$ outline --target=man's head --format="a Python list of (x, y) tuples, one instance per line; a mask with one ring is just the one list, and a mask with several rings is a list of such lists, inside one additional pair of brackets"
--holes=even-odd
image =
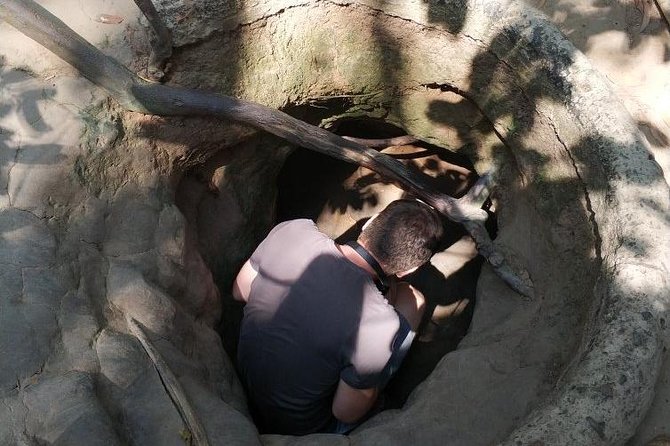
[(421, 265), (429, 260), (443, 234), (443, 228), (441, 220), (437, 212), (425, 204), (416, 200), (403, 199), (392, 202), (368, 224), (364, 228), (358, 240), (377, 260), (388, 275), (399, 274), (409, 271)]

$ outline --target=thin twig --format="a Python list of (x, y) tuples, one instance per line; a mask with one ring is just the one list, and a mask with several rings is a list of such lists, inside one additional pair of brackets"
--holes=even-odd
[(669, 34), (670, 32), (670, 19), (668, 18), (668, 14), (666, 14), (666, 12), (659, 2), (659, 0), (653, 0), (656, 7), (658, 11), (666, 26), (666, 29)]
[(146, 335), (144, 331), (135, 319), (128, 315), (126, 319), (130, 332), (137, 338), (152, 362), (166, 390), (191, 434), (194, 446), (208, 446), (209, 442), (205, 430), (190, 403), (184, 390), (174, 374), (171, 370), (158, 351), (153, 345)]
[(152, 29), (156, 35), (156, 40), (151, 43), (152, 50), (148, 62), (147, 74), (150, 79), (158, 81), (164, 78), (166, 62), (172, 54), (172, 42), (171, 33), (161, 19), (156, 9), (151, 0), (133, 0), (147, 19)]

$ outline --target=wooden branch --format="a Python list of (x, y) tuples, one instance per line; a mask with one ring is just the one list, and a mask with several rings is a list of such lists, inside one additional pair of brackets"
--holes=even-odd
[(403, 164), (389, 156), (299, 120), (276, 109), (226, 96), (200, 91), (146, 82), (128, 70), (115, 60), (102, 53), (46, 10), (31, 0), (0, 0), (0, 17), (23, 33), (47, 48), (79, 70), (82, 75), (109, 92), (122, 106), (131, 111), (168, 116), (187, 116), (192, 115), (215, 116), (240, 122), (276, 135), (296, 145), (320, 152), (329, 156), (366, 167), (395, 182), (424, 201), (455, 222), (463, 224), (477, 244), (479, 252), (488, 259), (499, 276), (515, 290), (526, 296), (532, 296), (532, 283), (525, 271), (518, 275), (496, 250), (484, 226), (487, 215), (485, 211), (464, 201), (460, 201), (432, 189), (424, 177), (405, 168)]
[(418, 142), (417, 138), (410, 135), (405, 135), (399, 137), (380, 139), (372, 139), (360, 138), (349, 136), (343, 136), (343, 139), (354, 142), (367, 147), (377, 149), (382, 149), (394, 146), (398, 146), (412, 144)]
[(172, 54), (172, 42), (171, 33), (161, 19), (151, 0), (133, 0), (147, 19), (156, 36), (156, 40), (151, 43), (152, 50), (149, 59), (147, 70), (147, 75), (150, 79), (158, 81), (164, 78), (166, 62)]
[(670, 33), (670, 19), (667, 12), (670, 8), (670, 3), (666, 0), (654, 0), (654, 4), (666, 26), (666, 30)]
[(154, 365), (166, 390), (191, 434), (193, 440), (193, 444), (197, 446), (208, 446), (209, 442), (205, 430), (190, 403), (185, 392), (176, 377), (158, 351), (153, 345), (146, 335), (144, 331), (135, 319), (130, 316), (126, 316), (126, 320), (130, 331), (138, 340)]

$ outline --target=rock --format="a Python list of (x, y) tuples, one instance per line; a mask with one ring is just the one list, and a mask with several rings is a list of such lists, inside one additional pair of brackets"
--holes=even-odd
[(0, 400), (0, 418), (4, 422), (0, 424), (0, 444), (12, 445), (25, 444), (29, 444), (29, 440), (23, 428), (27, 410), (20, 400), (16, 395), (19, 389), (15, 389), (14, 394), (6, 394)]
[(163, 386), (158, 374), (148, 357), (137, 340), (130, 336), (106, 330), (101, 333), (96, 342), (96, 351), (100, 361), (101, 375), (104, 379), (102, 386), (102, 391), (110, 411), (117, 416), (125, 420), (124, 427), (129, 440), (136, 444), (154, 444), (183, 446), (182, 437), (185, 427), (178, 412)]
[(169, 205), (162, 209), (159, 215), (158, 226), (155, 235), (155, 245), (159, 253), (164, 256), (170, 261), (178, 265), (182, 265), (185, 239), (185, 221), (183, 215), (175, 205)]
[(12, 388), (41, 373), (45, 367), (60, 333), (59, 320), (58, 320), (61, 301), (68, 288), (70, 277), (66, 269), (46, 268), (25, 268), (13, 270), (13, 279), (3, 280), (8, 286), (7, 290), (14, 295), (3, 295), (4, 300), (0, 304), (1, 311), (0, 316), (0, 351), (13, 360), (1, 362), (0, 370), (0, 384), (3, 389)]
[(69, 200), (63, 196), (68, 194), (67, 184), (63, 185), (60, 180), (69, 173), (69, 166), (61, 164), (65, 158), (61, 151), (61, 145), (46, 145), (33, 147), (27, 146), (18, 151), (15, 163), (11, 171), (11, 175), (8, 185), (8, 192), (13, 206), (33, 212), (39, 217), (52, 216), (53, 212), (51, 204), (54, 201), (65, 202)]
[[(487, 270), (481, 277), (475, 321), (461, 349), (446, 357), (401, 410), (388, 411), (368, 421), (350, 436), (262, 437), (269, 444), (462, 444), (519, 443), (622, 444), (632, 435), (652, 401), (663, 358), (668, 307), (668, 189), (637, 128), (605, 82), (578, 51), (536, 12), (514, 1), (470, 2), (460, 9), (443, 2), (362, 0), (354, 2), (259, 2), (236, 6), (210, 1), (195, 5), (165, 0), (158, 3), (180, 43), (194, 43), (174, 53), (171, 83), (232, 93), (300, 114), (317, 123), (334, 109), (348, 117), (382, 117), (421, 138), (446, 147), (452, 141), (464, 141), (462, 114), (477, 125), (477, 143), (467, 148), (479, 172), (495, 166), (500, 234), (495, 244), (527, 268), (539, 292), (535, 301), (521, 301)], [(95, 90), (88, 82), (48, 84), (28, 71), (32, 69), (44, 76), (55, 58), (2, 25), (0, 48), (20, 71), (3, 64), (0, 151), (0, 371), (0, 442), (67, 444), (183, 444), (184, 425), (140, 345), (124, 331), (126, 314), (141, 322), (176, 371), (215, 441), (257, 442), (229, 360), (220, 359), (220, 346), (210, 327), (218, 318), (208, 265), (225, 295), (234, 272), (272, 223), (276, 174), (285, 156), (276, 141), (230, 147), (250, 134), (228, 123), (202, 119), (165, 119), (118, 112), (118, 126), (100, 123), (95, 145), (80, 151), (80, 121), (96, 115), (86, 108)], [(176, 186), (185, 169), (204, 161), (217, 148), (228, 152), (197, 203), (204, 208), (185, 215), (189, 225), (197, 222), (197, 236), (190, 240), (173, 205)], [(98, 43), (108, 38), (110, 55), (138, 43), (136, 26), (108, 33), (76, 6), (69, 18)], [(488, 126), (470, 117), (473, 107), (482, 111), (492, 125)], [(74, 3), (68, 0), (52, 6), (64, 17)], [(74, 108), (65, 105), (67, 97), (76, 99)], [(95, 339), (95, 355), (85, 345)], [(67, 71), (58, 61), (54, 73)]]
[(158, 222), (159, 210), (146, 201), (146, 198), (139, 196), (130, 196), (126, 198), (121, 194), (112, 204), (105, 222), (106, 230), (103, 247), (103, 251), (105, 255), (118, 257), (119, 256), (139, 254), (154, 249), (154, 236)]
[(198, 381), (187, 376), (180, 379), (181, 384), (187, 392), (194, 409), (202, 421), (211, 445), (261, 445), (257, 430), (247, 414), (239, 412), (216, 396), (210, 389), (201, 385)]
[(345, 436), (333, 434), (315, 434), (302, 438), (289, 437), (280, 435), (263, 435), (261, 438), (264, 446), (282, 446), (293, 445), (298, 446), (319, 445), (348, 446), (352, 444), (350, 439)]
[[(8, 95), (4, 120), (9, 122), (12, 129), (4, 138), (8, 146), (1, 156), (0, 184), (5, 185), (10, 205), (30, 211), (41, 217), (54, 215), (54, 204), (68, 202), (73, 191), (68, 181), (62, 181), (68, 176), (71, 160), (78, 152), (78, 139), (83, 126), (73, 102), (80, 102), (70, 95), (57, 92), (56, 83), (45, 85), (24, 71), (9, 70), (4, 74), (5, 92)], [(8, 159), (13, 154), (13, 160)], [(59, 87), (64, 85), (59, 82)]]
[(75, 250), (80, 247), (81, 242), (89, 244), (101, 248), (104, 240), (105, 228), (105, 214), (107, 211), (107, 203), (99, 198), (92, 196), (88, 196), (69, 214), (67, 224), (68, 229), (65, 235), (65, 239), (63, 244)]
[(161, 336), (181, 337), (182, 333), (176, 333), (175, 322), (178, 310), (175, 306), (171, 298), (145, 281), (140, 272), (131, 267), (112, 262), (107, 276), (107, 297), (110, 303), (116, 306), (125, 316), (134, 318), (148, 329)]
[(49, 265), (54, 262), (56, 244), (54, 236), (46, 226), (45, 222), (29, 212), (15, 209), (2, 209), (0, 213), (0, 229), (3, 235), (0, 239), (0, 264), (13, 265), (20, 267), (36, 267)]
[(57, 356), (61, 364), (51, 364), (52, 369), (64, 372), (71, 369), (82, 371), (93, 374), (98, 372), (98, 359), (93, 348), (95, 341), (95, 337), (99, 330), (99, 324), (93, 312), (87, 295), (82, 290), (68, 292), (62, 299), (58, 320), (61, 334), (58, 349), (61, 354)]
[(37, 441), (61, 446), (78, 444), (103, 445), (118, 445), (122, 444), (115, 432), (111, 422), (104, 410), (99, 404), (95, 395), (94, 381), (91, 375), (79, 372), (72, 372), (40, 380), (25, 389), (24, 403), (27, 410), (26, 433)]
[(10, 200), (8, 191), (9, 175), (13, 166), (14, 166), (17, 151), (15, 148), (11, 148), (7, 146), (5, 141), (7, 137), (0, 133), (0, 208), (5, 208), (9, 206)]

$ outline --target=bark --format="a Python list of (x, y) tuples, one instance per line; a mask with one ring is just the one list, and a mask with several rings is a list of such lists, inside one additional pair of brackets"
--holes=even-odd
[(128, 315), (127, 320), (129, 331), (137, 338), (152, 362), (169, 396), (173, 402), (189, 431), (191, 435), (193, 445), (198, 446), (209, 446), (209, 442), (204, 428), (190, 402), (182, 386), (161, 355), (151, 342), (144, 331), (136, 320)]
[(418, 139), (410, 135), (401, 136), (392, 138), (380, 139), (368, 139), (360, 138), (349, 136), (343, 136), (344, 139), (357, 143), (370, 148), (378, 149), (382, 149), (394, 146), (406, 145), (411, 144), (418, 142)]
[(166, 63), (172, 53), (172, 41), (170, 32), (161, 19), (151, 0), (133, 0), (147, 19), (156, 36), (156, 40), (152, 42), (152, 50), (149, 59), (147, 72), (148, 77), (153, 80), (161, 80), (163, 77)]
[(347, 140), (326, 130), (306, 123), (278, 110), (258, 104), (208, 92), (147, 82), (135, 75), (115, 60), (102, 53), (46, 10), (31, 0), (0, 0), (0, 17), (26, 35), (45, 47), (76, 68), (83, 76), (106, 90), (125, 108), (131, 111), (166, 116), (190, 116), (194, 115), (213, 116), (240, 122), (276, 135), (296, 145), (310, 149), (344, 161), (355, 163), (370, 169), (391, 180), (432, 206), (448, 218), (463, 225), (475, 241), (479, 251), (491, 264), (498, 275), (513, 289), (526, 296), (532, 296), (533, 287), (526, 271), (515, 271), (495, 247), (484, 226), (487, 216), (486, 212), (469, 200), (458, 200), (433, 190), (422, 176), (406, 169), (403, 164), (389, 156), (351, 140)]

